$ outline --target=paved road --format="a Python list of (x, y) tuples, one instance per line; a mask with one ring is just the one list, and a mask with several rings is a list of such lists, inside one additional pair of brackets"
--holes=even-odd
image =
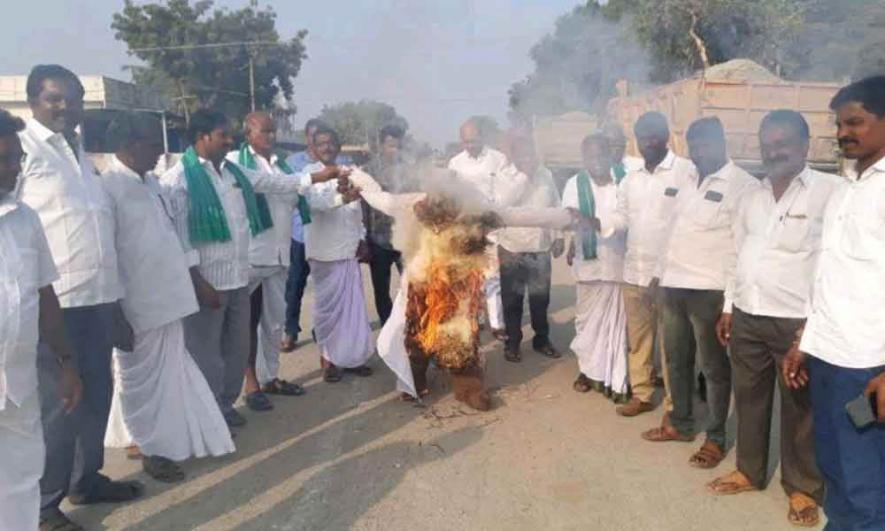
[[(780, 488), (777, 471), (767, 491), (717, 499), (705, 493), (704, 483), (733, 467), (733, 454), (716, 471), (699, 471), (686, 464), (696, 444), (668, 443), (661, 445), (641, 441), (638, 433), (659, 423), (659, 411), (630, 420), (615, 416), (612, 404), (599, 394), (579, 395), (570, 389), (577, 370), (573, 356), (551, 362), (526, 350), (522, 365), (505, 363), (499, 345), (485, 344), (489, 383), (495, 390), (496, 409), (479, 415), (458, 405), (447, 392), (448, 384), (443, 374), (433, 374), (434, 397), (422, 410), (397, 400), (393, 377), (378, 359), (373, 362), (377, 375), (365, 379), (349, 376), (340, 384), (321, 382), (316, 347), (310, 342), (284, 358), (283, 376), (301, 382), (309, 393), (303, 397), (277, 399), (275, 411), (259, 414), (245, 411), (250, 423), (236, 436), (237, 452), (233, 457), (187, 462), (188, 481), (170, 487), (149, 479), (119, 451), (109, 451), (106, 470), (113, 478), (137, 478), (147, 483), (148, 497), (134, 504), (71, 509), (71, 516), (91, 529), (172, 530), (451, 530), (766, 530), (793, 529), (786, 521), (787, 499)], [(572, 336), (574, 295), (567, 269), (561, 262), (555, 266), (552, 312), (553, 341), (565, 351)]]

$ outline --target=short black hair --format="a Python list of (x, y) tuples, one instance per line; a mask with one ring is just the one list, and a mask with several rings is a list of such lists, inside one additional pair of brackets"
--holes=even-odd
[(78, 76), (68, 69), (60, 65), (54, 64), (38, 65), (33, 67), (27, 79), (26, 86), (26, 92), (28, 101), (35, 101), (39, 96), (43, 89), (44, 81), (48, 79), (61, 80), (71, 83), (77, 92), (81, 100), (85, 94), (85, 90)]
[(111, 122), (106, 133), (109, 143), (109, 147), (115, 152), (127, 147), (140, 140), (162, 140), (162, 124), (159, 118), (147, 113), (140, 113), (129, 111), (122, 111)]
[(581, 145), (581, 149), (582, 153), (591, 145), (597, 145), (606, 149), (610, 151), (611, 147), (610, 145), (611, 143), (609, 137), (602, 133), (594, 133), (586, 136), (582, 141)]
[(691, 123), (685, 134), (686, 140), (689, 142), (696, 139), (702, 138), (719, 141), (725, 143), (725, 134), (723, 126), (720, 120), (717, 116), (712, 116), (698, 119)]
[(760, 133), (769, 127), (775, 126), (788, 127), (798, 134), (801, 140), (808, 141), (810, 137), (810, 131), (808, 123), (802, 115), (797, 111), (786, 109), (772, 111), (765, 115), (760, 124), (759, 131)]
[(337, 147), (341, 148), (341, 143), (340, 138), (338, 134), (333, 128), (322, 122), (320, 122), (317, 126), (312, 136), (312, 140), (315, 140), (317, 136), (322, 135), (326, 135), (330, 136)]
[(830, 109), (834, 111), (846, 104), (852, 102), (860, 103), (866, 110), (880, 118), (885, 117), (885, 75), (877, 75), (860, 80), (850, 84), (840, 89), (832, 99), (830, 103)]
[(0, 109), (0, 137), (10, 136), (24, 130), (25, 124), (21, 118), (13, 115), (4, 109)]
[(405, 131), (401, 126), (394, 124), (389, 124), (382, 127), (379, 132), (378, 137), (379, 143), (383, 143), (387, 137), (391, 137), (397, 140), (402, 141), (405, 135)]
[(662, 113), (655, 111), (649, 111), (640, 116), (637, 120), (634, 126), (634, 134), (638, 136), (642, 133), (660, 134), (669, 137), (669, 128), (666, 117)]
[(226, 127), (229, 123), (226, 115), (219, 111), (210, 109), (200, 109), (193, 113), (190, 118), (190, 123), (188, 129), (188, 138), (193, 145), (200, 136), (209, 134), (216, 129), (220, 127)]
[(311, 128), (314, 128), (322, 126), (327, 125), (324, 121), (318, 118), (310, 118), (305, 124), (304, 128), (305, 136)]

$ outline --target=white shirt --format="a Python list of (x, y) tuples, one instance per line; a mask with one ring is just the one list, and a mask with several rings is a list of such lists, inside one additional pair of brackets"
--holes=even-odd
[(734, 268), (737, 253), (734, 235), (738, 217), (738, 207), (746, 193), (762, 186), (756, 178), (729, 161), (721, 169), (705, 178), (699, 187), (696, 182), (682, 187), (676, 197), (676, 212), (670, 223), (669, 233), (666, 238), (666, 246), (661, 254), (658, 269), (661, 286), (701, 290), (726, 290), (726, 273)]
[(725, 297), (724, 312), (731, 312), (733, 305), (743, 311), (755, 315), (800, 319), (807, 317), (809, 297), (816, 260), (819, 252), (823, 212), (828, 199), (841, 180), (838, 176), (818, 172), (807, 167), (793, 179), (778, 202), (774, 199), (771, 181), (767, 178), (762, 181), (762, 187), (752, 189), (745, 197), (739, 208), (736, 236), (738, 253), (736, 269), (729, 272)]
[[(273, 194), (265, 196), (273, 223), (271, 228), (252, 237), (250, 245), (250, 263), (254, 266), (289, 266), (290, 260), (289, 254), (292, 236), (292, 216), (298, 205), (298, 193), (289, 194)], [(272, 154), (269, 161), (249, 147), (257, 166), (256, 172), (268, 173), (293, 179), (297, 178), (296, 174), (287, 174), (277, 165), (278, 155)], [(234, 163), (239, 163), (239, 150), (228, 153), (227, 159)]]
[[(559, 236), (557, 232), (549, 229), (512, 227), (497, 230), (497, 243), (508, 251), (515, 253), (531, 252), (536, 253), (549, 251), (555, 238)], [(560, 206), (560, 196), (550, 170), (543, 166), (539, 166), (532, 180), (528, 185), (529, 189), (518, 203), (519, 207), (532, 207), (543, 208)]]
[(31, 208), (15, 200), (11, 193), (0, 199), (0, 411), (5, 410), (7, 399), (17, 406), (21, 406), (37, 389), (37, 346), (39, 335), (39, 290), (57, 280), (58, 276), (39, 217)]
[[(249, 253), (251, 236), (245, 203), (242, 192), (236, 185), (236, 179), (226, 166), (230, 162), (224, 161), (220, 175), (210, 160), (199, 158), (200, 162), (210, 178), (224, 210), (231, 236), (229, 241), (224, 242), (192, 243), (189, 236), (189, 198), (184, 166), (181, 160), (161, 177), (160, 182), (167, 188), (177, 231), (183, 247), (188, 255), (189, 266), (198, 265), (201, 274), (216, 290), (232, 290), (247, 286), (249, 281)], [(295, 177), (255, 172), (242, 168), (243, 172), (252, 183), (255, 192), (268, 194), (277, 193), (296, 193), (310, 185), (311, 175), (302, 173)]]
[(623, 279), (627, 283), (646, 288), (655, 274), (667, 229), (672, 220), (676, 198), (680, 189), (696, 182), (696, 169), (690, 160), (677, 156), (669, 150), (665, 157), (652, 172), (648, 172), (643, 161), (631, 162), (630, 158), (624, 159), (628, 172), (618, 187), (618, 207), (609, 219), (599, 216), (604, 234), (617, 230), (627, 231)]
[(502, 152), (484, 146), (478, 157), (473, 157), (465, 150), (451, 159), (448, 165), (449, 169), (455, 171), (458, 176), (476, 186), (487, 199), (498, 206), (515, 206), (528, 187), (528, 177), (517, 170)]
[(111, 200), (115, 223), (116, 245), (121, 279), (126, 293), (121, 304), (127, 319), (137, 334), (176, 321), (199, 310), (189, 271), (189, 263), (174, 226), (171, 205), (153, 174), (147, 174), (143, 180), (114, 156), (102, 177)]
[[(603, 233), (597, 233), (597, 258), (589, 260), (584, 259), (581, 235), (579, 231), (574, 234), (574, 242), (576, 253), (572, 268), (575, 279), (580, 282), (597, 281), (605, 281), (620, 282), (623, 277), (624, 261), (626, 238), (623, 230), (613, 230)], [(618, 206), (618, 186), (613, 182), (604, 186), (598, 186), (591, 177), (589, 180), (594, 200), (596, 217), (601, 219), (613, 217)], [(563, 192), (562, 207), (580, 209), (577, 182), (577, 174), (567, 182)]]
[[(365, 232), (360, 201), (353, 201), (344, 205), (341, 195), (337, 193), (337, 180), (311, 185), (305, 193), (310, 209), (311, 223), (304, 225), (305, 253), (307, 259), (328, 262), (355, 258), (359, 242), (365, 238)], [(321, 161), (305, 166), (304, 171), (307, 175), (322, 170), (324, 165)]]
[(94, 305), (113, 302), (121, 298), (122, 292), (117, 270), (117, 261), (114, 245), (113, 224), (108, 197), (102, 187), (100, 176), (79, 144), (76, 155), (62, 134), (53, 132), (32, 118), (20, 135), (23, 147), (28, 156), (23, 167), (19, 187), (19, 199), (35, 210), (41, 219), (60, 278), (53, 284), (61, 305), (65, 308)]
[(836, 366), (850, 368), (868, 368), (885, 366), (885, 256), (885, 157), (859, 175), (850, 169), (847, 173), (848, 179), (840, 183), (830, 198), (824, 210), (821, 249), (811, 295), (811, 310), (800, 346), (801, 350)]

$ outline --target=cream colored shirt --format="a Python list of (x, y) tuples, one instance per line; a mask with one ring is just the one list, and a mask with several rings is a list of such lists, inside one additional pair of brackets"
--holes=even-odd
[(20, 407), (37, 389), (37, 346), (39, 335), (39, 290), (59, 279), (40, 219), (32, 209), (15, 199), (10, 193), (0, 199), (0, 411), (5, 409), (7, 400)]
[(824, 211), (820, 254), (813, 282), (811, 298), (811, 309), (800, 346), (801, 350), (833, 365), (848, 368), (869, 368), (885, 366), (885, 243), (885, 157), (858, 176), (856, 171), (849, 170), (845, 181), (841, 182), (831, 196)]
[(113, 222), (109, 200), (103, 188), (99, 173), (94, 167), (79, 143), (76, 154), (62, 134), (53, 132), (32, 118), (19, 136), (27, 156), (22, 172), (18, 192), (18, 198), (36, 211), (40, 217), (59, 275), (54, 287), (63, 308), (87, 306), (113, 302), (121, 298), (123, 294), (117, 271), (117, 260), (114, 243)]
[(731, 312), (732, 305), (747, 313), (782, 318), (806, 318), (809, 311), (808, 305), (815, 264), (820, 250), (821, 231), (824, 208), (830, 196), (841, 181), (840, 177), (806, 168), (793, 179), (780, 199), (776, 201), (773, 194), (771, 181), (767, 178), (762, 181), (762, 187), (754, 188), (744, 199), (739, 209), (736, 237), (738, 253), (736, 268), (728, 273), (724, 312)]

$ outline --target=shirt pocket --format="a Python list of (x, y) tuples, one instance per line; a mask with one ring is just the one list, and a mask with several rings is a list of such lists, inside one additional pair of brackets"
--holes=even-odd
[(843, 251), (849, 256), (858, 260), (869, 261), (885, 258), (885, 225), (876, 213), (864, 210), (853, 213), (846, 214), (841, 242)]
[(788, 252), (797, 252), (811, 249), (809, 229), (814, 222), (803, 215), (792, 215), (788, 214), (783, 219), (777, 244), (779, 248)]
[(684, 214), (690, 216), (699, 230), (715, 230), (727, 224), (727, 218), (725, 206), (725, 198), (723, 193), (713, 190), (708, 190), (699, 198), (687, 206), (687, 210)]

